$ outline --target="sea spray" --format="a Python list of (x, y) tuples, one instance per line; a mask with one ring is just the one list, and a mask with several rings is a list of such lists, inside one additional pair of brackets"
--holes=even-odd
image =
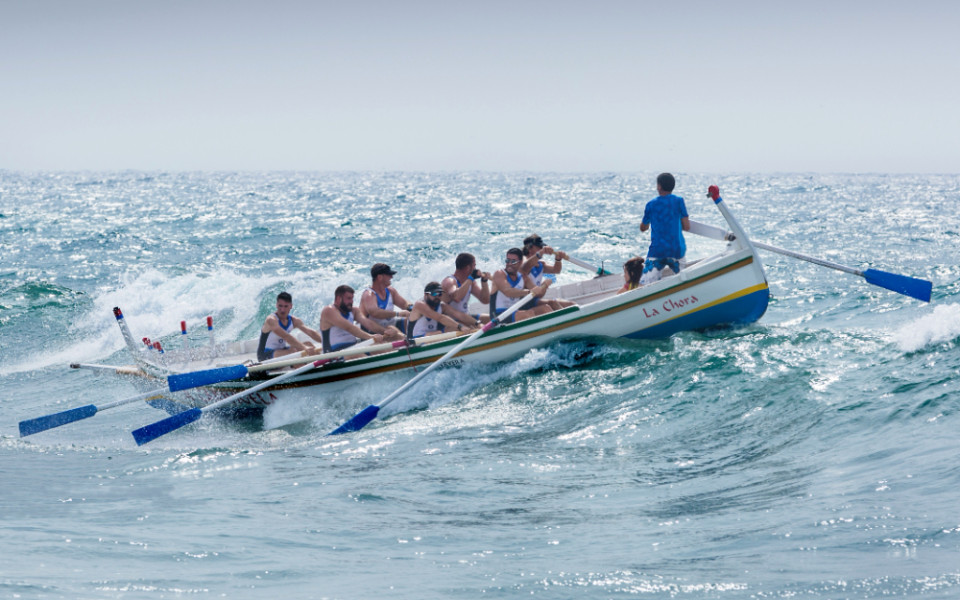
[(960, 338), (960, 304), (947, 304), (935, 306), (932, 312), (904, 325), (894, 333), (894, 341), (904, 352), (915, 352), (930, 346), (947, 342)]

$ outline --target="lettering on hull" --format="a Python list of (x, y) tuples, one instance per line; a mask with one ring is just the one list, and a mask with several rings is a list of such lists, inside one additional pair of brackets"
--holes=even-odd
[(644, 306), (643, 311), (645, 317), (650, 318), (656, 317), (661, 315), (661, 311), (664, 313), (669, 313), (691, 307), (699, 303), (698, 297), (692, 295), (674, 298), (669, 297), (658, 307), (660, 308)]

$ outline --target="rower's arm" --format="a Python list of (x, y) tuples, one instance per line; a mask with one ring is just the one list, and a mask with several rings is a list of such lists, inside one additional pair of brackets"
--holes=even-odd
[(480, 282), (474, 281), (472, 287), (471, 293), (483, 304), (488, 304), (490, 300), (490, 296), (491, 290), (488, 282), (493, 277), (488, 273), (482, 271)]
[(344, 318), (340, 312), (335, 307), (329, 306), (323, 309), (321, 319), (321, 330), (329, 330), (330, 327), (337, 327), (361, 339), (369, 339), (374, 336), (362, 330), (360, 327)]
[(477, 327), (479, 322), (476, 318), (461, 311), (444, 302), (443, 307), (444, 314), (447, 315), (468, 327), (473, 328)]
[[(521, 298), (527, 295), (528, 291), (527, 289), (518, 289), (514, 288), (507, 283), (505, 273), (502, 271), (497, 271), (494, 275), (494, 282), (499, 293), (511, 298)], [(529, 276), (525, 276), (525, 283), (529, 278)]]
[(290, 346), (296, 350), (305, 350), (306, 346), (281, 327), (278, 321), (275, 319), (268, 319), (267, 324), (271, 326), (269, 331), (275, 334), (282, 339), (287, 342)]
[(294, 317), (293, 325), (305, 333), (311, 338), (316, 341), (322, 343), (322, 337), (319, 332), (307, 326), (303, 323), (301, 319)]
[(534, 253), (524, 259), (518, 271), (523, 274), (529, 273), (532, 269), (539, 262), (541, 257)]
[(398, 293), (394, 287), (389, 287), (390, 291), (394, 299), (394, 303), (396, 308), (401, 314), (396, 315), (401, 317), (409, 315), (409, 307), (413, 304), (409, 302)]
[(452, 301), (461, 302), (467, 295), (471, 293), (473, 285), (475, 285), (475, 281), (470, 277), (465, 280), (463, 284), (459, 284), (455, 277), (448, 277), (443, 280), (443, 288)]
[(364, 291), (360, 302), (367, 317), (382, 319), (387, 319), (396, 316), (394, 311), (380, 308), (377, 304), (374, 291), (369, 290)]

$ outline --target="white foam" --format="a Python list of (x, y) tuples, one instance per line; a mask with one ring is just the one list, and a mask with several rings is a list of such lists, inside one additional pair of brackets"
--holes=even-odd
[(242, 275), (229, 270), (173, 275), (153, 269), (125, 274), (116, 285), (102, 287), (94, 296), (92, 309), (64, 325), (68, 338), (75, 341), (25, 357), (20, 362), (5, 364), (0, 368), (0, 374), (30, 371), (73, 362), (97, 362), (124, 348), (123, 340), (113, 314), (113, 307), (120, 306), (135, 341), (145, 337), (156, 339), (166, 338), (176, 348), (180, 347), (180, 321), (186, 320), (191, 345), (207, 344), (206, 316), (214, 316), (214, 335), (218, 342), (235, 340), (256, 318), (264, 295), (269, 288), (280, 285), (294, 295), (296, 312), (313, 325), (319, 322), (319, 309), (331, 299), (336, 286), (335, 279), (319, 272), (299, 273), (283, 276), (264, 276)]
[[(475, 364), (454, 369), (437, 369), (379, 412), (379, 419), (423, 407), (436, 407), (458, 401), (475, 390), (504, 379), (510, 379), (535, 370), (559, 365), (570, 366), (576, 363), (576, 356), (583, 347), (575, 344), (546, 349), (533, 349), (513, 361), (493, 365)], [(346, 390), (314, 391), (298, 396), (293, 394), (267, 407), (264, 412), (264, 429), (271, 429), (307, 420), (322, 428), (332, 429), (369, 404), (377, 405), (392, 392), (411, 378), (412, 372), (396, 373), (354, 381)]]
[(894, 340), (901, 349), (906, 352), (913, 352), (929, 346), (949, 341), (960, 337), (960, 305), (956, 304), (936, 305), (933, 312), (905, 325), (894, 333)]

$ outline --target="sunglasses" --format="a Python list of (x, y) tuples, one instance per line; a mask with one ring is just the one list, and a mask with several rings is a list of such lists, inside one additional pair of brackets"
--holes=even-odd
[(442, 291), (436, 291), (434, 292), (429, 292), (428, 295), (432, 297), (437, 297), (442, 295)]
[(505, 260), (506, 264), (511, 265), (519, 263), (521, 261), (518, 259), (511, 259), (509, 258)]

